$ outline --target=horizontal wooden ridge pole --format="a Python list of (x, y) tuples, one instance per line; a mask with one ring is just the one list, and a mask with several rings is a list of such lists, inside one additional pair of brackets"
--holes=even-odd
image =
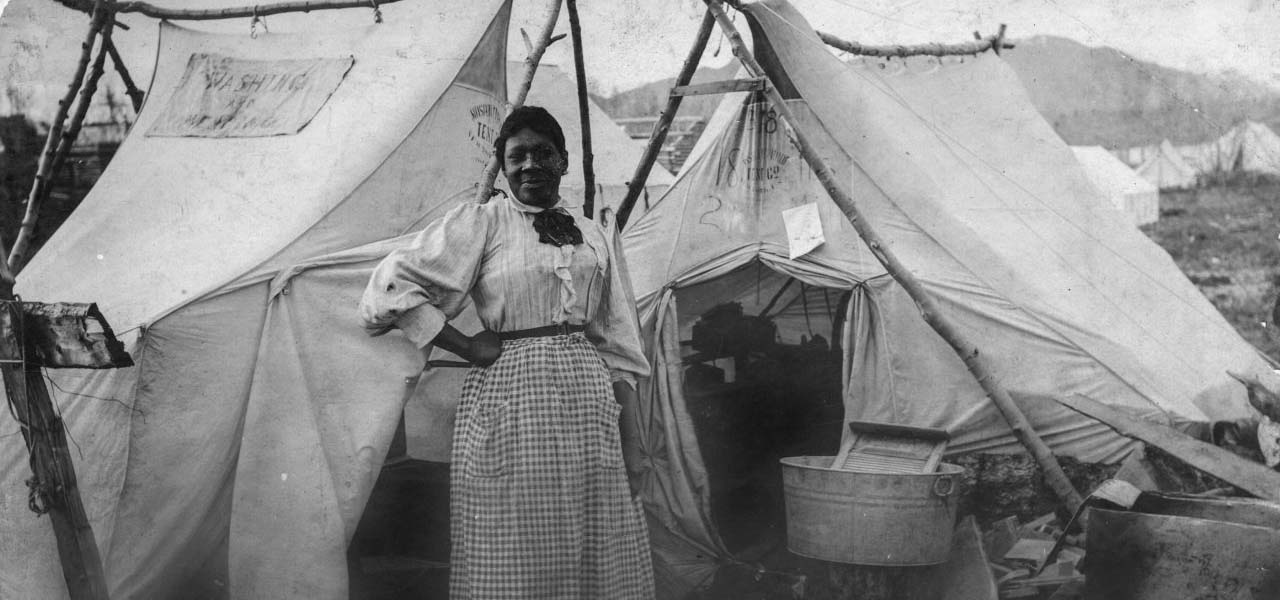
[(764, 78), (751, 78), (749, 79), (742, 79), (710, 82), (698, 84), (676, 86), (670, 91), (670, 95), (681, 96), (720, 94), (736, 92), (762, 91), (767, 83)]
[(913, 56), (934, 56), (975, 55), (989, 50), (999, 54), (1001, 50), (1014, 48), (1014, 44), (1004, 42), (1006, 26), (1002, 24), (997, 34), (970, 42), (949, 44), (937, 43), (930, 43), (915, 45), (899, 45), (873, 46), (845, 40), (821, 31), (817, 32), (822, 41), (833, 48), (856, 55), (888, 58), (895, 57), (903, 58)]
[[(924, 320), (960, 357), (977, 382), (1003, 415), (1016, 439), (1033, 455), (1043, 472), (1045, 480), (1069, 512), (1075, 513), (1082, 500), (1048, 446), (1041, 439), (1007, 390), (1002, 386), (985, 358), (948, 318), (921, 283), (897, 257), (869, 222), (865, 220), (852, 198), (837, 180), (833, 171), (815, 149), (776, 87), (769, 85), (765, 91), (774, 109), (790, 127), (801, 154), (832, 199), (843, 212), (872, 253), (917, 305)], [(721, 0), (704, 0), (731, 44), (733, 52), (753, 77), (767, 77), (767, 73), (753, 57), (742, 38), (724, 11)]]
[[(368, 8), (373, 9), (381, 5), (391, 4), (401, 0), (327, 0), (325, 1), (303, 1), (212, 9), (185, 9), (163, 8), (143, 1), (125, 1), (115, 3), (112, 9), (116, 14), (135, 13), (158, 19), (175, 20), (213, 20), (252, 17), (262, 17), (286, 13), (355, 8)], [(88, 0), (53, 0), (66, 7), (83, 12), (89, 12), (94, 4)]]

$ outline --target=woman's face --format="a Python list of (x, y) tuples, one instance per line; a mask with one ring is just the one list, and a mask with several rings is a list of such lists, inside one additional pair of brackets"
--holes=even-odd
[(503, 168), (511, 190), (519, 201), (527, 205), (545, 207), (553, 205), (557, 201), (560, 181), (567, 169), (567, 157), (557, 149), (553, 141), (548, 137), (525, 127), (506, 140)]

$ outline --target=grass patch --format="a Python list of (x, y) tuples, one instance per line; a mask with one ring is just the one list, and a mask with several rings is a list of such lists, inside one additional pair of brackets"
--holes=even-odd
[(1142, 227), (1143, 231), (1166, 250), (1182, 270), (1245, 339), (1274, 359), (1280, 360), (1280, 332), (1273, 320), (1273, 308), (1280, 289), (1280, 196), (1280, 180), (1242, 177), (1231, 181), (1193, 190), (1161, 192), (1161, 217), (1158, 222)]

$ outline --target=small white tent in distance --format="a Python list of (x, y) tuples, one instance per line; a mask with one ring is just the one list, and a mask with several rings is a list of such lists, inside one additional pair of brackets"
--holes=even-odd
[(1170, 141), (1166, 139), (1157, 146), (1155, 152), (1138, 166), (1134, 169), (1140, 176), (1160, 189), (1184, 189), (1194, 187), (1197, 182), (1197, 170), (1185, 160), (1183, 154), (1173, 146)]
[(1089, 180), (1118, 210), (1122, 211), (1136, 225), (1144, 225), (1157, 221), (1159, 216), (1159, 191), (1156, 186), (1144, 179), (1108, 151), (1100, 146), (1078, 146), (1071, 148)]

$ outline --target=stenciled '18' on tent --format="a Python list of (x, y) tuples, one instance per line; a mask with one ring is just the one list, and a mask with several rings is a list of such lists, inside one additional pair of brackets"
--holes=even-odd
[[(421, 357), (399, 336), (368, 339), (355, 316), (355, 303), (320, 296), (313, 312), (324, 316), (298, 331), (295, 313), (270, 309), (274, 278), (299, 262), (414, 231), (458, 201), (471, 201), (504, 111), (509, 0), (425, 7), (424, 17), (312, 34), (222, 35), (161, 24), (156, 70), (139, 121), (93, 190), (20, 275), (17, 292), (31, 301), (96, 301), (138, 363), (124, 371), (51, 371), (52, 393), (68, 425), (82, 496), (99, 545), (112, 597), (346, 598), (346, 547), (391, 441), (410, 378), (420, 370)], [(27, 453), (8, 410), (0, 413), (0, 598), (58, 598), (66, 595), (50, 524), (27, 509)]]
[(1140, 176), (1108, 151), (1100, 146), (1082, 146), (1071, 148), (1084, 170), (1087, 177), (1112, 204), (1130, 218), (1135, 225), (1143, 225), (1156, 222), (1159, 216), (1159, 190), (1152, 184)]
[[(967, 338), (975, 342), (1053, 452), (1089, 461), (1116, 461), (1132, 447), (1131, 441), (1045, 397), (1081, 394), (1136, 416), (1181, 427), (1252, 415), (1242, 388), (1225, 374), (1227, 369), (1261, 372), (1268, 367), (1157, 246), (1122, 217), (1088, 180), (1074, 155), (1033, 107), (1008, 64), (991, 54), (961, 60), (840, 61), (822, 42), (802, 16), (783, 0), (743, 4), (758, 58), (806, 132), (871, 223)], [(692, 415), (705, 408), (689, 398), (693, 363), (701, 360), (696, 322), (710, 323), (708, 308), (731, 302), (758, 317), (783, 279), (850, 294), (842, 327), (830, 336), (842, 353), (843, 418), (947, 429), (952, 434), (951, 454), (1021, 450), (1003, 418), (953, 351), (923, 320), (915, 304), (877, 262), (788, 140), (787, 127), (761, 95), (728, 95), (671, 190), (626, 229), (623, 239), (648, 340), (654, 375), (643, 387), (641, 415), (651, 467), (645, 479), (646, 501), (659, 526), (653, 533), (663, 573), (684, 581), (704, 580), (730, 551), (713, 514), (712, 490)], [(820, 229), (824, 242), (811, 251), (794, 257), (787, 221), (797, 231)], [(794, 343), (808, 326), (777, 323), (780, 341)], [(761, 367), (748, 355), (748, 375)]]

